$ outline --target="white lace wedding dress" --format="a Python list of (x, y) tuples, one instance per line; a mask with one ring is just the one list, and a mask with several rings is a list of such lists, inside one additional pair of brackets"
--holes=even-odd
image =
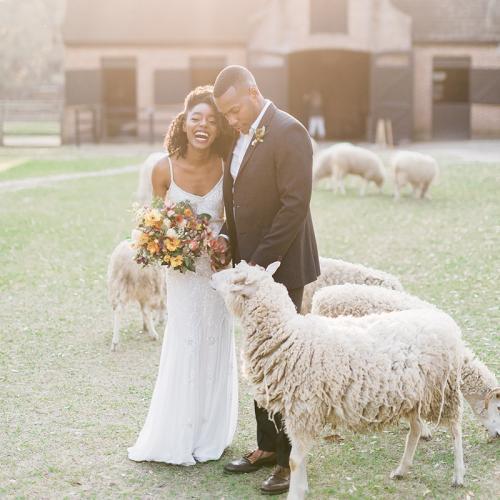
[[(154, 461), (186, 465), (220, 458), (224, 450), (232, 441), (236, 427), (238, 399), (237, 373), (232, 319), (221, 298), (209, 285), (211, 273), (208, 256), (203, 256), (196, 262), (196, 273), (191, 272), (181, 273), (170, 268), (167, 273), (167, 299), (168, 321), (163, 342), (159, 370), (147, 418), (134, 446), (128, 449), (128, 457), (135, 461)], [(170, 158), (171, 183), (166, 198), (173, 202), (188, 200), (197, 213), (207, 213), (212, 216), (211, 223), (213, 229), (218, 232), (222, 224), (223, 212), (222, 178), (206, 196), (199, 196), (185, 191), (175, 184)]]

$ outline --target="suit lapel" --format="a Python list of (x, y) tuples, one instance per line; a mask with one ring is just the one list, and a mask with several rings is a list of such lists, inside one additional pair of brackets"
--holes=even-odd
[[(234, 183), (236, 183), (240, 177), (242, 172), (248, 163), (252, 156), (254, 151), (258, 147), (260, 143), (258, 142), (253, 143), (254, 137), (252, 140), (246, 151), (244, 156)], [(274, 116), (276, 109), (275, 105), (271, 102), (268, 108), (264, 114), (259, 124), (258, 129), (265, 125), (266, 129), (266, 136), (268, 133), (268, 128), (273, 116)], [(263, 139), (265, 142), (265, 135)]]

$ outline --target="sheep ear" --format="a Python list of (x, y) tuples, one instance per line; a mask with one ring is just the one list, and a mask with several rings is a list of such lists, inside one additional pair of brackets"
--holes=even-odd
[(231, 285), (230, 289), (229, 289), (231, 293), (241, 296), (245, 298), (249, 298), (251, 294), (252, 287), (248, 284), (244, 283), (246, 284), (235, 284)]
[(276, 261), (267, 266), (266, 271), (267, 272), (271, 275), (275, 275), (274, 274), (277, 270), (279, 267), (281, 263), (280, 261)]

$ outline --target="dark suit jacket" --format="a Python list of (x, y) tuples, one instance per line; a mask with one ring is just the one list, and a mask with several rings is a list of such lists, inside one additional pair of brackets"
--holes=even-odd
[(230, 171), (232, 153), (227, 160), (224, 176), (224, 197), (226, 221), (221, 233), (228, 235), (232, 249), (233, 265), (241, 260), (252, 261), (264, 267), (277, 260), (282, 262), (273, 278), (290, 289), (299, 288), (316, 279), (320, 272), (316, 242), (309, 208), (312, 188), (312, 147), (308, 133), (297, 120), (271, 103), (260, 122), (259, 127), (266, 126), (266, 132), (262, 142), (250, 144), (241, 164), (237, 177), (234, 183)]

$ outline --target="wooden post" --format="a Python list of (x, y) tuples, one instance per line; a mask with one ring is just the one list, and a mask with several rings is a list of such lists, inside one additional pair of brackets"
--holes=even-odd
[(149, 121), (149, 142), (150, 144), (154, 144), (154, 111), (153, 109), (149, 109), (149, 117), (148, 115)]
[(92, 132), (93, 142), (96, 143), (98, 142), (97, 125), (97, 117), (96, 108), (92, 106), (91, 110), (92, 120)]
[(385, 120), (385, 130), (386, 140), (387, 146), (391, 148), (394, 147), (393, 132), (392, 126), (392, 122), (390, 119), (386, 119), (388, 120)]
[(385, 120), (381, 119), (377, 119), (376, 129), (375, 140), (376, 144), (385, 146), (387, 144), (385, 126)]
[(80, 120), (79, 109), (75, 107), (75, 142), (76, 146), (80, 146)]
[(3, 141), (4, 123), (4, 104), (2, 101), (0, 104), (0, 146), (3, 146)]

